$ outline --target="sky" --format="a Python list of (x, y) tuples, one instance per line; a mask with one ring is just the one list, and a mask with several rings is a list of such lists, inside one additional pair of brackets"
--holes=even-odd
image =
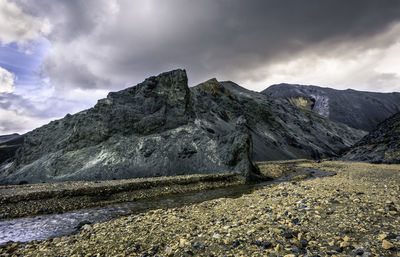
[(116, 91), (141, 82), (147, 77), (178, 68), (186, 69), (191, 87), (215, 76), (220, 81), (231, 80), (248, 89), (260, 91), (273, 84), (288, 83), (315, 85), (334, 88), (381, 92), (400, 92), (400, 0), (353, 0), (349, 1), (323, 0), (163, 0), (0, 0), (0, 134), (24, 133), (51, 121), (93, 106), (99, 98), (103, 98), (111, 91)]

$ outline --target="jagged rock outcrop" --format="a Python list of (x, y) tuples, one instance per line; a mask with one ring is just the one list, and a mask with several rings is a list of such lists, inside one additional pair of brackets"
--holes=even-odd
[(231, 82), (219, 82), (213, 79), (192, 88), (188, 88), (185, 70), (176, 70), (149, 78), (136, 86), (117, 92), (111, 93), (92, 108), (50, 123), (24, 135), (24, 143), (16, 155), (12, 163), (0, 171), (0, 183), (18, 183), (22, 181), (33, 183), (73, 180), (100, 180), (189, 174), (224, 173), (237, 173), (247, 180), (261, 177), (258, 170), (253, 164), (253, 160), (259, 161), (300, 158), (318, 158), (338, 155), (361, 138), (365, 132), (329, 120), (310, 112), (304, 111), (259, 93), (247, 90)]
[(332, 120), (344, 123), (352, 127), (368, 131), (375, 129), (376, 125), (390, 116), (400, 111), (400, 93), (381, 93), (357, 91), (349, 89), (345, 90), (337, 90), (329, 88), (325, 88), (314, 86), (287, 84), (281, 84), (273, 85), (261, 92), (275, 98), (283, 99), (298, 107), (310, 110)]
[(376, 129), (372, 131), (355, 145), (352, 149), (345, 154), (341, 159), (347, 161), (358, 161), (375, 163), (400, 164), (400, 113), (397, 113), (379, 124)]
[(250, 159), (252, 148), (250, 135), (244, 125), (232, 123), (220, 130), (206, 128), (202, 119), (196, 117), (197, 112), (208, 112), (208, 109), (194, 111), (185, 71), (176, 70), (148, 78), (137, 86), (109, 94), (106, 98), (101, 100), (92, 108), (50, 123), (26, 134), (23, 146), (19, 150), (11, 167), (1, 172), (0, 179), (1, 183), (18, 183), (23, 180), (32, 183), (74, 180), (101, 180), (176, 175), (198, 173), (237, 173), (249, 180), (258, 175), (258, 171)]

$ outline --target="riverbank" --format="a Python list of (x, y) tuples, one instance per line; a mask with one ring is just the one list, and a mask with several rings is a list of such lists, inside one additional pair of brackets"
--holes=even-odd
[(180, 194), (188, 192), (207, 190), (235, 185), (244, 184), (244, 182), (237, 174), (213, 174), (211, 175), (194, 175), (135, 179), (89, 182), (80, 181), (53, 183), (21, 185), (0, 186), (0, 219), (16, 218), (41, 214), (62, 213), (68, 211), (123, 202), (136, 201), (142, 199), (164, 196), (170, 194)]
[[(81, 181), (20, 185), (16, 185), (0, 186), (0, 220), (45, 214), (62, 213), (69, 211), (124, 202), (128, 202), (157, 197), (162, 197), (171, 194), (179, 194), (227, 187), (244, 184), (245, 182), (238, 174), (210, 174), (208, 175), (193, 175), (117, 180), (89, 182)], [(270, 178), (275, 179), (279, 178), (296, 180), (307, 178), (310, 174), (302, 172), (288, 166), (293, 166), (293, 163), (300, 163), (306, 160), (297, 160), (295, 161), (287, 161), (284, 166), (280, 163), (270, 162), (262, 163), (258, 163), (259, 167), (266, 179)]]
[(337, 256), (361, 255), (368, 256), (400, 256), (400, 201), (399, 197), (400, 173), (400, 165), (378, 165), (359, 163), (327, 162), (299, 162), (296, 166), (336, 172), (336, 176), (293, 182), (286, 182), (266, 186), (239, 198), (222, 198), (182, 207), (154, 210), (141, 214), (119, 218), (108, 222), (85, 226), (80, 233), (72, 236), (25, 243), (11, 243), (1, 248), (0, 255), (31, 256), (190, 256), (298, 256), (304, 255)]

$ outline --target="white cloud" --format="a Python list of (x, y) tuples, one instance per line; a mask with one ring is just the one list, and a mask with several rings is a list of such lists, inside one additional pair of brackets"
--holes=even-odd
[(0, 135), (15, 133), (17, 132), (21, 134), (27, 132), (32, 129), (43, 125), (47, 123), (53, 119), (47, 118), (43, 118), (28, 116), (30, 115), (19, 114), (9, 110), (0, 109)]
[(14, 91), (14, 89), (15, 75), (5, 69), (1, 67), (0, 68), (0, 93), (10, 93)]
[[(45, 124), (52, 120), (62, 118), (68, 113), (74, 113), (93, 106), (98, 98), (104, 97), (106, 92), (96, 91), (73, 90), (73, 92), (65, 92), (66, 94), (59, 97), (52, 96), (34, 97), (21, 96), (21, 95), (13, 93), (0, 93), (0, 134), (13, 133), (23, 133)], [(35, 95), (34, 91), (30, 92)]]
[(45, 19), (34, 17), (25, 13), (14, 3), (7, 0), (0, 0), (0, 40), (2, 44), (8, 44), (14, 42), (18, 43), (19, 45), (23, 45), (30, 40), (34, 40), (43, 34), (49, 33), (51, 29), (50, 23)]

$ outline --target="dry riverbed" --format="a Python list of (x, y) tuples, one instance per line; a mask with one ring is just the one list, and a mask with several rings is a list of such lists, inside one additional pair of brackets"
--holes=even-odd
[[(286, 182), (266, 186), (236, 199), (222, 198), (178, 208), (153, 210), (146, 213), (119, 218), (108, 222), (84, 226), (80, 233), (72, 236), (25, 243), (10, 243), (0, 248), (0, 255), (5, 256), (288, 256), (400, 256), (400, 201), (399, 197), (400, 173), (400, 165), (376, 165), (359, 163), (325, 162), (320, 163), (304, 161), (284, 164), (336, 172), (336, 176), (293, 182)], [(281, 163), (275, 162), (259, 166), (271, 176), (271, 172), (288, 172), (286, 167), (280, 171)]]

